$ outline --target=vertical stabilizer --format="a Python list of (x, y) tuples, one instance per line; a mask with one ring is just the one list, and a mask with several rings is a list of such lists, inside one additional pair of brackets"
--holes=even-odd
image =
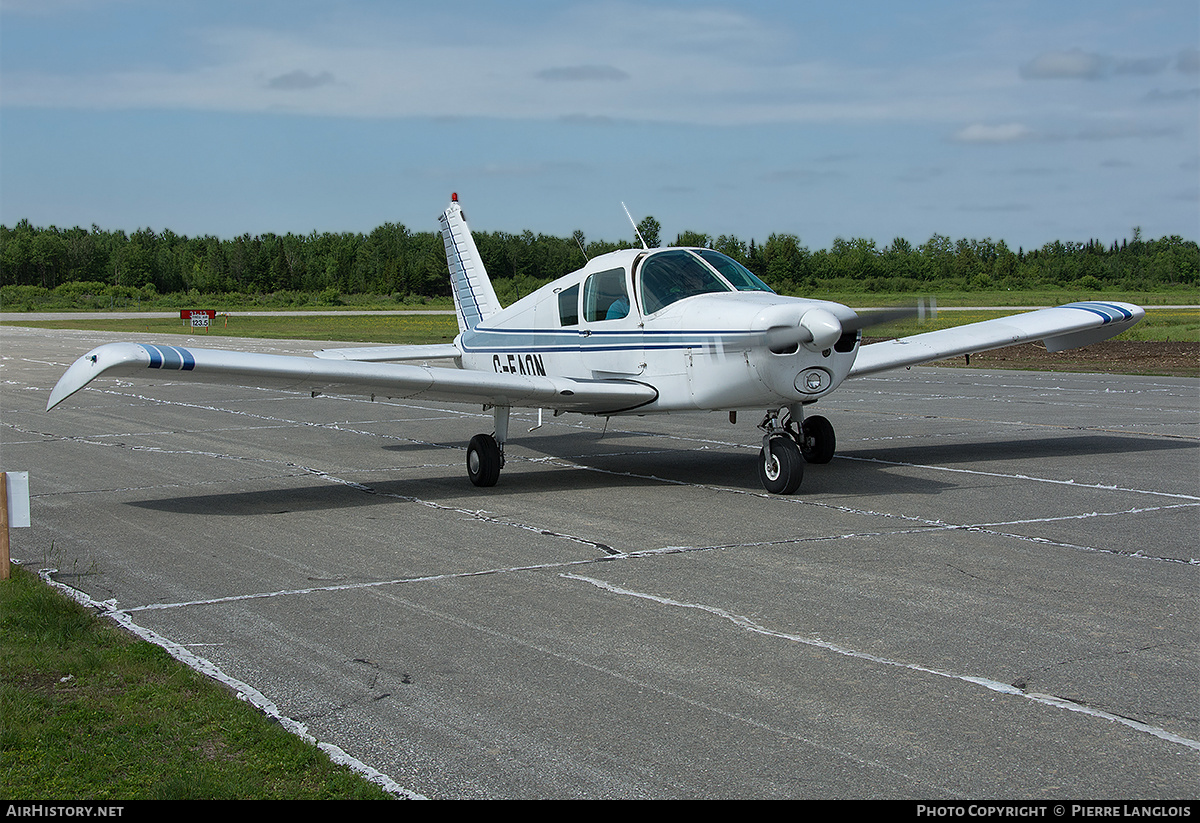
[(457, 194), (453, 194), (450, 205), (440, 218), (442, 232), (460, 332), (472, 329), (501, 308), (457, 199)]

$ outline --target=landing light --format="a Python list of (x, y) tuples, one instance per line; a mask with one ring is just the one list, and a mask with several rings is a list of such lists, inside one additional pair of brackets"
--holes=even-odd
[(800, 393), (813, 394), (823, 391), (830, 385), (831, 377), (829, 373), (822, 369), (810, 368), (798, 374), (795, 380), (795, 387)]

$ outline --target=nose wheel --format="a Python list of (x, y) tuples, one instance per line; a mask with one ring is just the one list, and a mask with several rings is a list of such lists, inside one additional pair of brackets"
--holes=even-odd
[(760, 426), (764, 433), (763, 444), (759, 457), (759, 477), (764, 488), (770, 493), (786, 495), (794, 493), (802, 483), (805, 463), (820, 464), (831, 462), (836, 446), (836, 439), (832, 425), (825, 417), (815, 416), (804, 419), (797, 428), (793, 412), (799, 417), (800, 409), (786, 407), (777, 411), (769, 410)]
[(772, 494), (789, 495), (795, 492), (802, 482), (804, 470), (804, 460), (798, 445), (791, 437), (782, 434), (766, 437), (759, 458), (759, 477), (764, 488)]

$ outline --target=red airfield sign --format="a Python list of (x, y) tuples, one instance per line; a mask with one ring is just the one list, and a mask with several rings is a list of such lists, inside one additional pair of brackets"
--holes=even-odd
[(215, 318), (216, 314), (215, 310), (184, 309), (180, 311), (180, 315), (181, 319), (186, 320), (190, 319), (192, 327), (199, 328), (207, 328), (210, 324), (211, 320)]

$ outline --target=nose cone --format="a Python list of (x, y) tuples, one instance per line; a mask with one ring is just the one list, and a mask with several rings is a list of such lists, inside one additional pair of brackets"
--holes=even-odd
[(842, 333), (842, 325), (838, 318), (831, 312), (823, 308), (814, 308), (804, 313), (799, 324), (800, 328), (806, 329), (811, 337), (805, 345), (816, 351), (821, 351), (832, 347), (838, 340)]

